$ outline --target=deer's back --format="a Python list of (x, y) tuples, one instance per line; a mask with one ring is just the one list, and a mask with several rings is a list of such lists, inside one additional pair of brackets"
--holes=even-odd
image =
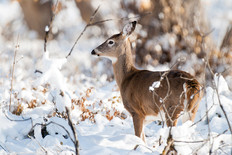
[(182, 111), (183, 109), (183, 102), (186, 97), (184, 92), (188, 89), (193, 90), (188, 95), (190, 96), (194, 93), (200, 89), (200, 85), (196, 79), (195, 79), (189, 74), (185, 72), (177, 70), (173, 70), (167, 73), (161, 81), (160, 86), (154, 89), (154, 91), (150, 91), (149, 88), (155, 81), (159, 81), (164, 72), (153, 72), (145, 70), (138, 70), (132, 73), (124, 79), (121, 88), (121, 94), (125, 108), (131, 113), (136, 113), (142, 116), (151, 115), (157, 115), (162, 108), (161, 104), (164, 103), (166, 108), (170, 109), (177, 106), (177, 110)]

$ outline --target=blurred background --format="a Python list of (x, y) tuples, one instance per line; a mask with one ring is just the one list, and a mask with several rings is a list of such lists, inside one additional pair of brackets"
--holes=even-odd
[(17, 56), (18, 63), (15, 71), (16, 81), (20, 81), (33, 78), (35, 70), (40, 70), (41, 66), (38, 60), (42, 57), (43, 53), (45, 33), (45, 26), (52, 22), (47, 45), (47, 49), (50, 53), (51, 57), (58, 58), (63, 58), (68, 54), (76, 39), (90, 19), (93, 13), (100, 4), (100, 8), (93, 20), (93, 22), (108, 20), (88, 27), (75, 47), (72, 54), (68, 59), (68, 61), (62, 69), (63, 73), (69, 82), (75, 84), (76, 76), (83, 75), (96, 78), (106, 75), (106, 80), (113, 81), (113, 74), (110, 61), (103, 58), (101, 59), (91, 56), (90, 51), (97, 46), (110, 36), (121, 31), (122, 27), (130, 21), (137, 20), (139, 23), (131, 39), (136, 67), (143, 69), (157, 70), (178, 69), (186, 71), (197, 77), (202, 84), (210, 85), (212, 78), (209, 69), (206, 69), (205, 65), (207, 61), (213, 72), (221, 73), (227, 81), (232, 90), (232, 27), (231, 23), (232, 19), (232, 1), (226, 0), (123, 0), (115, 0), (113, 1), (101, 0), (2, 0), (0, 2), (0, 62), (1, 66), (0, 71), (0, 84), (5, 82), (11, 72), (11, 66), (13, 59), (16, 42), (18, 40), (20, 47)]

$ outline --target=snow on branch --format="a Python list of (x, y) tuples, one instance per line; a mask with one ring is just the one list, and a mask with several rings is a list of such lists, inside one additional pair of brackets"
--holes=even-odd
[(151, 91), (154, 91), (155, 89), (160, 87), (160, 81), (157, 81), (153, 82), (152, 86), (149, 87), (150, 92)]

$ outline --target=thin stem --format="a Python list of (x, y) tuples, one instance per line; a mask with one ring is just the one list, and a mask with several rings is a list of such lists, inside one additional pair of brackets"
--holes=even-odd
[(12, 68), (11, 84), (10, 93), (10, 98), (9, 111), (11, 111), (12, 96), (13, 87), (14, 73), (16, 61), (16, 56), (18, 51), (19, 45), (19, 34), (17, 38), (17, 43), (15, 47), (14, 56), (14, 58)]

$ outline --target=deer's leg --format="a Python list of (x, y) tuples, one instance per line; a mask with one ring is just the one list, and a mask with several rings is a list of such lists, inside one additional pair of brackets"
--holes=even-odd
[(135, 135), (139, 137), (145, 142), (145, 135), (143, 129), (144, 128), (143, 125), (144, 117), (142, 117), (139, 115), (134, 113), (132, 116), (133, 117), (133, 121), (135, 133)]

